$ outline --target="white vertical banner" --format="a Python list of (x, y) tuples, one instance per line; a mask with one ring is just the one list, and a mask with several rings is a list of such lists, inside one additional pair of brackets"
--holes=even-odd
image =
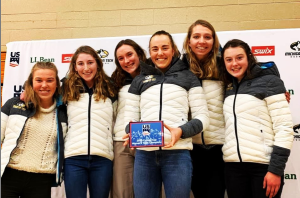
[[(300, 28), (295, 29), (254, 30), (246, 31), (240, 31), (218, 32), (219, 39), (222, 46), (229, 40), (236, 38), (245, 41), (252, 47), (252, 51), (260, 62), (274, 61), (279, 69), (281, 77), (285, 83), (286, 89), (290, 92), (291, 96), (290, 108), (292, 113), (295, 130), (294, 142), (291, 154), (285, 170), (285, 183), (282, 198), (300, 198), (300, 159), (297, 155), (300, 148), (300, 130), (299, 128), (300, 118), (299, 114), (300, 110), (300, 81), (298, 80), (300, 71)], [(3, 93), (3, 104), (10, 98), (20, 95), (22, 85), (27, 78), (33, 65), (38, 61), (49, 61), (54, 63), (58, 67), (60, 79), (64, 77), (68, 70), (71, 57), (78, 47), (84, 45), (88, 45), (92, 47), (97, 51), (103, 62), (105, 72), (110, 76), (115, 69), (114, 56), (114, 51), (115, 47), (119, 41), (128, 38), (137, 42), (146, 52), (149, 58), (148, 47), (150, 35), (144, 36), (116, 37), (98, 38), (76, 39), (49, 40), (12, 42), (7, 44), (7, 56), (6, 56)], [(186, 34), (172, 34), (177, 46), (181, 51)]]

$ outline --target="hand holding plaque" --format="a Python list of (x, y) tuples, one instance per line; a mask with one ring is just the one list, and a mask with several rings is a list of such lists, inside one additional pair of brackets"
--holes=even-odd
[(142, 147), (159, 147), (164, 146), (164, 128), (163, 121), (148, 121), (146, 122), (130, 122), (129, 124), (130, 138), (129, 136), (130, 142), (130, 146), (131, 148)]
[(169, 148), (174, 146), (179, 139), (181, 138), (182, 134), (182, 129), (179, 127), (171, 127), (165, 124), (164, 123), (164, 127), (165, 127), (170, 131), (171, 135), (171, 141), (165, 145), (165, 148)]

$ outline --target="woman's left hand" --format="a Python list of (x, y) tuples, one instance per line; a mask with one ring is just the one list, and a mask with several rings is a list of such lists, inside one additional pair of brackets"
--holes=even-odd
[(281, 181), (281, 176), (274, 174), (268, 171), (264, 178), (263, 185), (264, 190), (266, 187), (266, 196), (270, 198), (274, 197), (277, 193), (280, 187)]
[(164, 123), (164, 127), (165, 127), (170, 131), (171, 135), (171, 142), (167, 143), (168, 144), (163, 147), (165, 148), (169, 148), (174, 146), (177, 141), (181, 138), (182, 134), (182, 129), (180, 127), (174, 128), (169, 126)]

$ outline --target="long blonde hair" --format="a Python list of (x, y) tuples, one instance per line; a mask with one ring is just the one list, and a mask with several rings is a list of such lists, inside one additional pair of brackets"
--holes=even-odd
[(78, 73), (75, 69), (76, 65), (76, 61), (80, 53), (81, 54), (88, 54), (92, 56), (95, 60), (97, 64), (97, 70), (96, 74), (94, 78), (94, 97), (95, 101), (99, 101), (101, 99), (105, 100), (108, 97), (113, 97), (117, 94), (114, 86), (111, 80), (105, 73), (103, 69), (103, 65), (102, 61), (95, 50), (89, 46), (82, 46), (77, 49), (72, 58), (70, 64), (69, 68), (64, 85), (63, 101), (66, 103), (68, 101), (78, 101), (80, 97), (80, 93), (85, 89), (83, 84), (82, 79)]
[(53, 96), (53, 100), (58, 97), (61, 92), (60, 81), (58, 76), (58, 72), (57, 68), (53, 63), (49, 62), (37, 62), (32, 68), (27, 80), (25, 84), (26, 97), (25, 97), (24, 101), (27, 108), (34, 107), (36, 111), (34, 117), (38, 117), (40, 114), (40, 97), (36, 93), (33, 88), (33, 80), (34, 72), (40, 69), (49, 69), (54, 71), (56, 76), (55, 78), (56, 82), (56, 90)]
[[(214, 27), (208, 22), (204, 20), (197, 20), (189, 27), (188, 32), (183, 45), (184, 52), (187, 54), (187, 60), (190, 66), (190, 70), (198, 77), (202, 79), (217, 79), (218, 77), (217, 61), (217, 57), (219, 50), (220, 45), (219, 44), (219, 40), (216, 34)], [(193, 28), (198, 25), (200, 25), (209, 29), (212, 31), (212, 36), (214, 41), (212, 50), (209, 53), (207, 57), (202, 60), (198, 60), (195, 54), (191, 49), (189, 45), (191, 36), (192, 36)]]

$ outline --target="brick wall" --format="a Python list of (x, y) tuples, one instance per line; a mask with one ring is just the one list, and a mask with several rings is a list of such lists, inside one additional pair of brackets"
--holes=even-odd
[(6, 50), (6, 43), (13, 41), (54, 39), (77, 38), (102, 37), (119, 36), (144, 35), (151, 34), (158, 30), (163, 29), (172, 33), (182, 33), (186, 32), (189, 25), (197, 19), (204, 19), (210, 21), (217, 31), (260, 29), (300, 28), (300, 1), (292, 0), (114, 0), (104, 1), (86, 0), (82, 1), (78, 0), (38, 0), (26, 0), (26, 4), (23, 0), (1, 0), (1, 52)]

